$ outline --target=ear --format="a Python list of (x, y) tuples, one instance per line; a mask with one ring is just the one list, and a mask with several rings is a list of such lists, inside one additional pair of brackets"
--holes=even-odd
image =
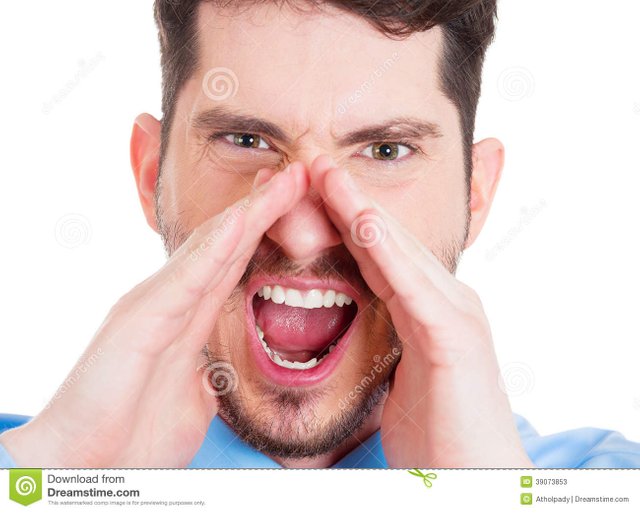
[(476, 143), (472, 146), (472, 171), (470, 189), (470, 202), (469, 207), (471, 216), (468, 237), (464, 248), (469, 247), (477, 238), (487, 218), (501, 175), (504, 164), (504, 146), (500, 141), (494, 138), (489, 138)]
[(140, 114), (134, 121), (130, 144), (130, 159), (141, 205), (148, 224), (154, 231), (158, 232), (155, 215), (155, 209), (154, 196), (159, 167), (160, 141), (160, 133), (161, 123), (156, 118), (149, 114)]

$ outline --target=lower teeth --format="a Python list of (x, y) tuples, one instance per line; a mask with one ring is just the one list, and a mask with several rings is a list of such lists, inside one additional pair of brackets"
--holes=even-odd
[(313, 368), (319, 365), (335, 347), (337, 343), (330, 344), (328, 351), (319, 359), (315, 357), (306, 362), (289, 361), (281, 358), (279, 355), (268, 346), (264, 339), (264, 333), (260, 327), (256, 324), (256, 330), (263, 348), (271, 360), (273, 362), (279, 366), (286, 368), (298, 370), (305, 370)]

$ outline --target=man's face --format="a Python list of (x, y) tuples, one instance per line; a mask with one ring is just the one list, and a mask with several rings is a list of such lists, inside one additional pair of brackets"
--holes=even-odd
[[(439, 89), (439, 61), (443, 36), (438, 28), (397, 41), (385, 37), (363, 19), (333, 10), (308, 14), (268, 5), (253, 6), (238, 13), (201, 3), (198, 17), (199, 67), (179, 95), (161, 175), (161, 186), (157, 209), (160, 231), (170, 254), (196, 226), (250, 193), (256, 171), (266, 167), (277, 171), (298, 160), (309, 166), (318, 155), (327, 154), (352, 174), (359, 186), (441, 259), (452, 272), (466, 236), (468, 207), (462, 142), (457, 110)], [(310, 457), (332, 450), (368, 423), (376, 424), (388, 381), (401, 349), (385, 305), (371, 293), (317, 195), (314, 191), (269, 229), (254, 256), (242, 282), (224, 307), (207, 345), (211, 358), (231, 363), (238, 376), (238, 389), (220, 397), (220, 414), (239, 434), (262, 450), (280, 458)], [(280, 133), (269, 133), (262, 125), (223, 122), (226, 113), (262, 119), (279, 128)], [(360, 133), (358, 137), (345, 137), (373, 125), (386, 125), (393, 119), (388, 135)], [(397, 117), (424, 123), (422, 132), (397, 121)]]

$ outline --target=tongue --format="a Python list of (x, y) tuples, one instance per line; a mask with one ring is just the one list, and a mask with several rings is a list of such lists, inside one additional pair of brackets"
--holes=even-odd
[(348, 307), (315, 308), (311, 309), (292, 307), (282, 304), (276, 304), (271, 301), (258, 298), (254, 301), (254, 311), (257, 323), (263, 331), (265, 340), (272, 349), (282, 352), (302, 352), (319, 353), (325, 349), (341, 335), (353, 317), (352, 308)]

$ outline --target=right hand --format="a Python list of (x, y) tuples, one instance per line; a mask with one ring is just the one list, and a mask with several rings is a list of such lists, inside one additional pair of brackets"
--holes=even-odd
[[(269, 177), (268, 182), (220, 214), (202, 223), (172, 255), (163, 267), (123, 296), (112, 308), (70, 376), (79, 376), (76, 382), (53, 400), (48, 407), (27, 424), (4, 433), (0, 441), (20, 467), (184, 467), (189, 463), (201, 445), (210, 422), (217, 413), (217, 399), (202, 385), (202, 372), (197, 370), (203, 348), (216, 322), (219, 310), (237, 285), (265, 232), (306, 194), (309, 186), (307, 171), (301, 163), (293, 163), (287, 173), (262, 169), (255, 178), (257, 183)], [(92, 363), (83, 374), (75, 371), (90, 357)], [(227, 212), (234, 216), (225, 222)]]

